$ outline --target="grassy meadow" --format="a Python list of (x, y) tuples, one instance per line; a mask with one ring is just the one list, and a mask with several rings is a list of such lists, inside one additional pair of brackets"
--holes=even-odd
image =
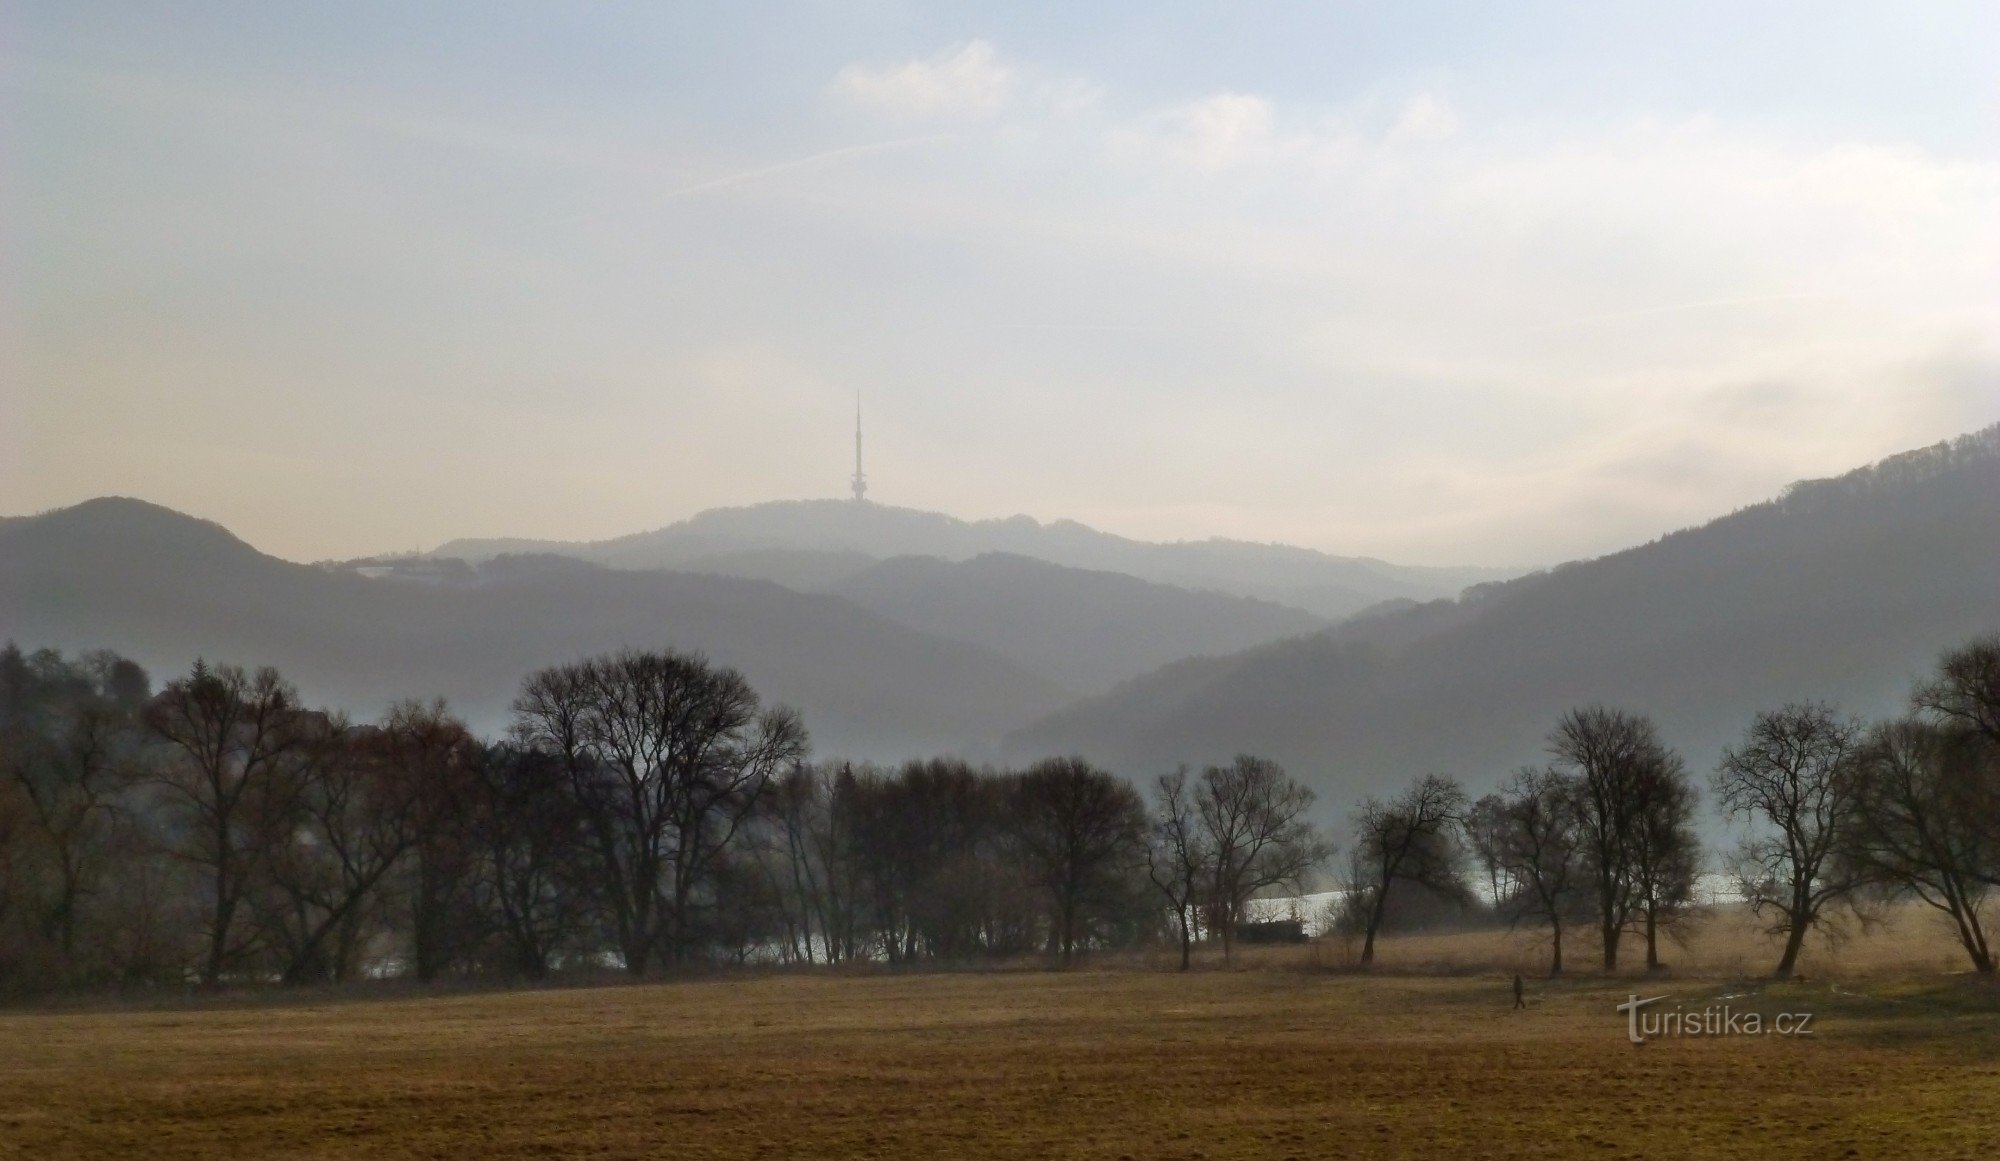
[[(1345, 970), (1341, 944), (1259, 949), (1180, 975), (1163, 958), (1074, 969), (898, 974), (877, 971), (755, 972), (656, 984), (427, 995), (255, 995), (184, 1004), (0, 1013), (0, 1156), (193, 1158), (770, 1157), (1922, 1157), (1989, 1156), (2000, 1129), (2000, 991), (1962, 972), (1948, 940), (1928, 918), (1909, 913), (1808, 959), (1803, 981), (1763, 982), (1773, 950), (1740, 916), (1724, 912), (1674, 955), (1668, 977), (1530, 979), (1526, 1010), (1512, 1010), (1510, 974), (1544, 954), (1535, 938), (1492, 933), (1390, 938), (1372, 975)], [(1614, 1006), (1632, 992), (1671, 995), (1670, 1005), (1813, 1013), (1812, 1036), (1663, 1037), (1635, 1048)]]

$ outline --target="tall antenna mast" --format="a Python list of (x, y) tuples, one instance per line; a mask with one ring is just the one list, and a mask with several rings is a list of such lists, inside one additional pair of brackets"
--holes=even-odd
[(867, 486), (862, 464), (862, 441), (860, 396), (857, 391), (856, 404), (855, 450), (855, 469), (851, 483), (854, 499), (857, 503), (864, 502)]

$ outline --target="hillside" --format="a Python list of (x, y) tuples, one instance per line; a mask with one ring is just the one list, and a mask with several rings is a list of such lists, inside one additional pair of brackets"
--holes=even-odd
[(808, 572), (827, 584), (838, 583), (842, 557), (858, 571), (869, 561), (916, 555), (960, 562), (993, 552), (1026, 557), (1079, 569), (1122, 573), (1150, 582), (1257, 598), (1306, 610), (1323, 619), (1339, 619), (1386, 600), (1452, 597), (1466, 586), (1516, 574), (1520, 570), (1402, 566), (1366, 558), (1338, 557), (1301, 548), (1218, 539), (1171, 543), (1144, 542), (1102, 532), (1072, 521), (1039, 522), (1023, 515), (1001, 520), (966, 521), (938, 513), (846, 500), (780, 502), (711, 510), (665, 528), (599, 542), (456, 540), (439, 547), (431, 555), (479, 560), (509, 552), (550, 552), (622, 568), (670, 568), (782, 579), (781, 571)]
[(1068, 692), (981, 648), (924, 634), (833, 596), (801, 594), (771, 583), (706, 575), (618, 571), (558, 558), (503, 558), (450, 581), (415, 581), (289, 563), (259, 553), (218, 526), (131, 499), (104, 499), (0, 526), (0, 636), (28, 647), (113, 648), (137, 658), (163, 680), (201, 655), (216, 661), (277, 665), (309, 698), (373, 717), (395, 698), (444, 695), (481, 730), (497, 730), (522, 676), (540, 666), (622, 646), (692, 648), (741, 669), (761, 693), (801, 709), (820, 752), (889, 759), (934, 750), (967, 750), (1067, 701)]
[(2000, 426), (1832, 479), (1799, 483), (1779, 498), (1625, 552), (1470, 591), (1464, 598), (1384, 612), (1316, 635), (1221, 658), (1182, 661), (1055, 715), (1009, 739), (1014, 753), (1076, 751), (1135, 774), (1252, 751), (1275, 757), (1320, 787), (1332, 809), (1426, 771), (1445, 770), (1482, 787), (1541, 757), (1541, 741), (1559, 713), (1596, 699), (1652, 714), (1701, 773), (1759, 710), (1802, 698), (1828, 698), (1865, 714), (1891, 712), (1941, 649), (2000, 628)]
[(1112, 572), (1068, 568), (1024, 556), (990, 553), (957, 563), (934, 557), (898, 557), (833, 582), (828, 591), (917, 629), (982, 645), (1080, 693), (1101, 693), (1121, 681), (1183, 657), (1226, 653), (1327, 627), (1324, 620), (1290, 606), (1207, 591), (1193, 591)]

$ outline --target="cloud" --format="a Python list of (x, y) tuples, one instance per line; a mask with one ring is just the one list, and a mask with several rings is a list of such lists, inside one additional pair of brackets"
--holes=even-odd
[(1269, 155), (1276, 143), (1273, 105), (1263, 97), (1225, 91), (1168, 113), (1162, 142), (1166, 150), (1185, 163), (1200, 169), (1215, 170)]
[(1461, 128), (1462, 122), (1455, 109), (1447, 99), (1436, 93), (1424, 92), (1416, 95), (1406, 104), (1397, 120), (1388, 131), (1385, 140), (1399, 144), (1438, 141), (1454, 136)]
[(853, 63), (840, 70), (829, 87), (835, 94), (855, 104), (897, 117), (912, 119), (974, 119), (995, 116), (1009, 104), (1016, 86), (1016, 68), (1001, 59), (993, 44), (983, 40), (974, 40), (929, 57), (881, 69)]
[[(402, 396), (353, 384), (409, 384), (442, 417), (457, 411), (561, 480), (568, 510), (591, 509), (593, 536), (651, 519), (573, 463), (639, 463), (651, 432), (673, 430), (653, 502), (675, 507), (838, 489), (856, 385), (910, 436), (899, 493), (924, 507), (1103, 517), (1118, 530), (1170, 538), (1220, 533), (1434, 562), (1547, 560), (1606, 550), (2000, 416), (2000, 168), (1989, 151), (1955, 155), (1892, 139), (1802, 135), (1785, 125), (1621, 115), (1539, 122), (1480, 89), (1463, 118), (1443, 91), (1392, 79), (1317, 103), (1211, 88), (1149, 98), (1005, 56), (978, 40), (902, 65), (823, 67), (816, 93), (903, 124), (842, 145), (853, 126), (801, 117), (780, 137), (644, 129), (553, 115), (462, 120), (469, 112), (369, 91), (320, 93), (296, 81), (249, 89), (220, 77), (147, 78), (41, 69), (0, 79), (10, 92), (92, 117), (31, 117), (32, 126), (107, 123), (175, 145), (128, 158), (86, 133), (77, 149), (117, 161), (30, 186), (24, 214), (64, 278), (30, 286), (37, 323), (13, 342), (24, 394), (0, 392), (0, 491), (64, 501), (94, 490), (145, 491), (157, 452), (134, 459), (130, 485), (99, 475), (95, 411), (128, 415), (129, 447), (151, 446), (152, 400), (173, 399), (191, 425), (252, 413), (318, 462), (338, 463), (349, 427), (396, 412)], [(315, 434), (284, 427), (307, 395), (327, 400)], [(733, 450), (746, 419), (777, 434), (753, 457)], [(1061, 468), (1022, 476), (1018, 449), (1032, 445)], [(273, 270), (297, 271), (287, 294), (265, 292)], [(28, 432), (10, 473), (6, 432)]]
[(1270, 98), (1250, 93), (1225, 91), (1138, 118), (1111, 132), (1113, 143), (1125, 151), (1150, 154), (1204, 173), (1261, 165), (1286, 165), (1325, 170), (1405, 147), (1445, 141), (1459, 134), (1463, 122), (1448, 98), (1429, 90), (1415, 94), (1386, 118), (1384, 102), (1375, 97), (1364, 97), (1332, 110), (1280, 109)]

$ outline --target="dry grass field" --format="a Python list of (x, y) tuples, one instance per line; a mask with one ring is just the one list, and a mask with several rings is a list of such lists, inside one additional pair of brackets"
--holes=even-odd
[[(1268, 949), (1185, 975), (1137, 964), (1070, 972), (890, 974), (777, 973), (664, 984), (384, 999), (253, 1001), (185, 1008), (0, 1014), (0, 1156), (35, 1157), (1044, 1157), (1988, 1157), (2000, 1139), (2000, 994), (1956, 970), (1931, 926), (1911, 920), (1848, 945), (1853, 971), (1809, 970), (1807, 980), (1778, 986), (1699, 969), (1702, 940), (1678, 952), (1674, 977), (1531, 981), (1529, 1009), (1513, 1012), (1504, 961), (1538, 954), (1528, 941), (1485, 935), (1392, 940), (1374, 976), (1333, 970), (1338, 947)], [(1614, 1006), (1632, 992), (1672, 995), (1671, 1004), (1816, 1013), (1811, 1037), (1662, 1038), (1635, 1049)], [(1708, 941), (1718, 962), (1765, 948), (1726, 916)]]

